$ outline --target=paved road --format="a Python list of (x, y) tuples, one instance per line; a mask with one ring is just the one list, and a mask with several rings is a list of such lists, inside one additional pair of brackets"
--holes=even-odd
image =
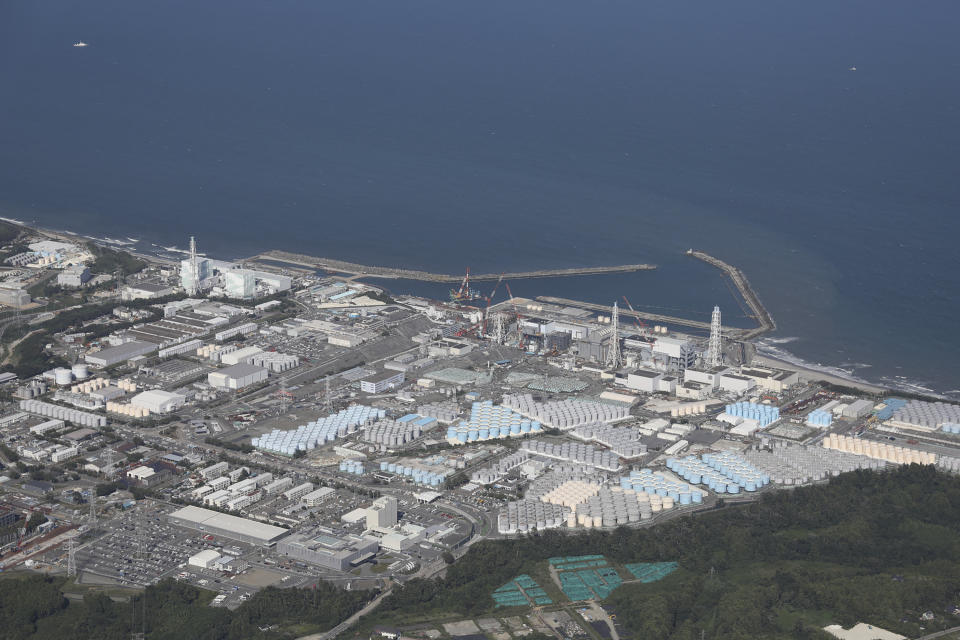
[(940, 638), (956, 632), (960, 632), (960, 626), (956, 626), (945, 630), (933, 633), (919, 637), (915, 640), (932, 640), (936, 638)]

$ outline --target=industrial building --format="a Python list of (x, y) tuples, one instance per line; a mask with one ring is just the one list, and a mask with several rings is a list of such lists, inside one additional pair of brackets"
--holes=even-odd
[(165, 414), (180, 408), (185, 404), (186, 398), (180, 394), (159, 390), (149, 390), (136, 395), (132, 398), (130, 402), (133, 406), (147, 409), (151, 414)]
[(31, 303), (31, 296), (25, 289), (6, 286), (0, 286), (0, 304), (15, 307), (22, 307)]
[(264, 367), (276, 373), (283, 372), (295, 368), (301, 363), (297, 356), (274, 352), (262, 352), (256, 354), (249, 359), (250, 364)]
[(268, 370), (262, 367), (244, 363), (242, 363), (213, 372), (208, 374), (208, 383), (212, 386), (216, 388), (236, 390), (264, 381), (268, 378)]
[(168, 285), (157, 282), (141, 282), (134, 284), (128, 285), (123, 288), (121, 292), (121, 300), (126, 301), (145, 299), (152, 299), (159, 298), (174, 294), (174, 289)]
[(757, 386), (764, 390), (776, 393), (780, 393), (787, 388), (799, 382), (799, 372), (787, 371), (764, 367), (742, 367), (739, 373), (739, 375), (753, 380)]
[(290, 532), (286, 529), (194, 506), (187, 506), (168, 515), (168, 520), (173, 524), (234, 540), (252, 544), (267, 545), (274, 543)]
[(712, 389), (718, 388), (722, 375), (731, 370), (727, 367), (721, 366), (707, 368), (689, 367), (684, 372), (683, 379), (684, 383), (689, 382), (695, 382), (707, 385)]
[(92, 278), (89, 268), (85, 265), (74, 265), (66, 268), (59, 273), (57, 277), (57, 284), (62, 287), (77, 288), (81, 287)]
[(187, 562), (188, 565), (206, 569), (212, 568), (221, 559), (221, 554), (213, 550), (203, 550), (189, 558)]
[(21, 410), (45, 417), (59, 419), (83, 426), (96, 427), (106, 426), (107, 422), (106, 417), (60, 406), (36, 400), (22, 400), (20, 403)]
[(403, 372), (384, 371), (360, 381), (360, 385), (361, 391), (368, 393), (379, 394), (403, 384), (405, 377)]
[(250, 346), (242, 348), (221, 355), (220, 360), (224, 365), (235, 365), (243, 363), (249, 363), (251, 358), (263, 352), (263, 350), (255, 346)]
[(151, 353), (157, 350), (157, 345), (147, 342), (134, 340), (115, 347), (106, 348), (94, 353), (88, 353), (85, 357), (85, 361), (91, 365), (101, 367), (106, 367), (125, 362), (133, 358)]
[(367, 510), (366, 525), (368, 529), (381, 529), (391, 527), (397, 524), (398, 517), (397, 510), (397, 498), (390, 496), (376, 499)]
[(374, 538), (350, 535), (340, 537), (323, 532), (316, 532), (308, 535), (293, 535), (279, 541), (276, 548), (278, 554), (312, 564), (339, 571), (348, 571), (351, 566), (358, 564), (374, 556), (379, 548), (379, 541)]

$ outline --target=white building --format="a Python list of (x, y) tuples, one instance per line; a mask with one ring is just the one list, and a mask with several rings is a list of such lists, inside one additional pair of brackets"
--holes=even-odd
[(254, 273), (250, 271), (242, 269), (236, 269), (234, 270), (226, 271), (224, 275), (224, 289), (227, 296), (232, 298), (247, 299), (253, 298), (256, 292), (256, 279)]
[(226, 473), (229, 467), (227, 462), (219, 462), (200, 470), (199, 473), (203, 478), (207, 480), (219, 477)]
[(718, 387), (720, 378), (730, 369), (726, 367), (721, 366), (707, 369), (693, 368), (688, 368), (684, 371), (683, 378), (683, 382), (695, 382), (707, 385), (714, 389)]
[(757, 385), (753, 379), (733, 373), (725, 373), (717, 378), (718, 386), (720, 390), (740, 395), (747, 393)]
[(400, 385), (404, 382), (405, 377), (403, 372), (385, 371), (360, 381), (360, 385), (361, 391), (368, 393), (381, 393)]
[(664, 336), (657, 338), (652, 350), (654, 361), (668, 369), (682, 371), (695, 364), (697, 354), (694, 346), (690, 341)]
[(152, 414), (165, 414), (178, 409), (185, 405), (186, 399), (184, 395), (160, 390), (148, 390), (134, 396), (130, 402), (133, 406), (145, 408)]
[(221, 558), (221, 554), (213, 550), (204, 550), (188, 558), (188, 565), (206, 569), (212, 568)]
[(625, 376), (618, 374), (615, 380), (617, 384), (621, 385), (633, 390), (646, 393), (654, 393), (659, 391), (659, 381), (663, 378), (664, 374), (659, 372), (642, 369), (639, 369), (633, 372), (628, 372)]
[(167, 285), (155, 282), (142, 282), (124, 286), (121, 292), (121, 299), (125, 301), (144, 299), (152, 299), (164, 297), (174, 293), (174, 289)]
[(68, 460), (79, 455), (79, 450), (75, 447), (65, 447), (56, 451), (52, 452), (50, 458), (52, 463), (58, 463), (65, 460)]
[(379, 529), (391, 527), (397, 524), (397, 499), (391, 496), (376, 499), (371, 506), (366, 511), (366, 523), (367, 529)]
[(263, 350), (255, 346), (248, 346), (222, 355), (220, 359), (223, 364), (228, 365), (235, 365), (243, 363), (248, 363), (255, 356), (262, 353)]
[(303, 495), (300, 499), (301, 503), (309, 507), (317, 506), (333, 495), (335, 492), (332, 488), (326, 487), (322, 487)]
[(314, 490), (314, 485), (310, 482), (306, 482), (284, 492), (283, 495), (284, 498), (291, 501), (297, 500)]
[(268, 378), (268, 370), (262, 367), (244, 363), (225, 368), (208, 374), (208, 383), (215, 388), (237, 390), (264, 381)]

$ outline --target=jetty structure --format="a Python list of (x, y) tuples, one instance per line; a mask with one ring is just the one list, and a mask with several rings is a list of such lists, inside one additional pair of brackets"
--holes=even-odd
[[(366, 265), (328, 258), (317, 257), (277, 250), (272, 250), (254, 256), (248, 260), (255, 261), (267, 260), (359, 276), (414, 280), (444, 283), (458, 283), (463, 279), (463, 275), (441, 274), (418, 270)], [(502, 278), (510, 280), (534, 278), (561, 277), (633, 272), (656, 269), (656, 265), (646, 264), (628, 264), (624, 265), (537, 270), (507, 273), (470, 274), (470, 281), (496, 281)]]
[(740, 338), (747, 340), (772, 331), (776, 329), (776, 324), (773, 318), (763, 305), (744, 273), (740, 269), (702, 251), (689, 249), (686, 254), (722, 270), (731, 280), (750, 310), (752, 316), (758, 323), (758, 327), (746, 331)]
[[(737, 291), (749, 309), (749, 317), (754, 318), (758, 326), (753, 328), (740, 328), (724, 326), (721, 332), (725, 338), (744, 341), (752, 339), (776, 329), (776, 323), (764, 306), (745, 275), (740, 269), (704, 252), (691, 249), (685, 253), (719, 269), (730, 278)], [(625, 316), (639, 318), (643, 320), (677, 326), (689, 327), (709, 332), (712, 328), (711, 322), (695, 320), (662, 314), (620, 309), (619, 314)], [(541, 302), (581, 308), (602, 313), (610, 311), (609, 306), (557, 297), (539, 295), (536, 299)]]

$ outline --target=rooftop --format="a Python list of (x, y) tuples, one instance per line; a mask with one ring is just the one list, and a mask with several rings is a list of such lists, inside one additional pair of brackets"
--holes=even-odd
[(170, 514), (171, 518), (187, 521), (200, 528), (211, 528), (232, 531), (242, 535), (258, 538), (263, 542), (272, 542), (289, 532), (285, 529), (247, 519), (193, 506), (187, 506)]

